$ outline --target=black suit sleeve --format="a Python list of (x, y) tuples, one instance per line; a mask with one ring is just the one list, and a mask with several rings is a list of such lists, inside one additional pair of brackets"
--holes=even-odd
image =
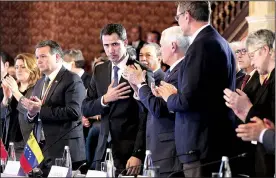
[(265, 104), (254, 104), (250, 109), (248, 113), (246, 118), (246, 122), (250, 122), (250, 119), (256, 116), (263, 119), (264, 118), (266, 118), (272, 121), (276, 120), (275, 119), (275, 82), (272, 83), (270, 87), (272, 88), (267, 92), (271, 92), (271, 98), (270, 102), (266, 102)]
[[(139, 105), (141, 113), (140, 111), (139, 114), (139, 124), (138, 131), (135, 142), (134, 146), (134, 150), (133, 151), (132, 156), (139, 158), (141, 160), (143, 160), (145, 156), (146, 144), (146, 140), (145, 142), (146, 136), (146, 125), (147, 111), (145, 111), (144, 105), (143, 107), (141, 103)], [(139, 102), (138, 100), (137, 102)]]
[(155, 118), (159, 118), (162, 117), (167, 116), (169, 112), (167, 107), (167, 103), (161, 98), (155, 97), (152, 93), (150, 88), (148, 85), (144, 85), (146, 86), (141, 87), (139, 91), (139, 96), (141, 101), (148, 110)]
[(267, 152), (267, 153), (271, 154), (275, 154), (275, 130), (271, 129), (267, 130), (266, 130), (263, 136), (263, 145)]
[(103, 96), (98, 96), (97, 91), (95, 77), (96, 74), (97, 76), (97, 72), (96, 69), (98, 68), (95, 68), (95, 73), (92, 77), (90, 83), (90, 84), (87, 91), (87, 97), (83, 100), (82, 107), (82, 112), (85, 117), (89, 117), (97, 115), (99, 115), (103, 114), (108, 107), (105, 107), (101, 105), (101, 97)]
[[(64, 121), (75, 121), (79, 119), (82, 116), (81, 111), (81, 104), (85, 96), (85, 89), (83, 84), (81, 80), (77, 75), (73, 75), (73, 77), (72, 82), (70, 82), (65, 91), (65, 105), (64, 107), (60, 106), (49, 106), (46, 104), (41, 107), (40, 115), (39, 116), (43, 122), (48, 122), (48, 121), (52, 122), (59, 121), (57, 122)], [(63, 79), (66, 80), (66, 78)]]

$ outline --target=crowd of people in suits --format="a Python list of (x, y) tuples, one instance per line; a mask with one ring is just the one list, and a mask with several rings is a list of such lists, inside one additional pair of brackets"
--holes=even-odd
[[(3, 130), (2, 137), (5, 146), (14, 141), (17, 158), (22, 152), (32, 129), (46, 159), (39, 165), (46, 177), (56, 158), (61, 158), (65, 145), (69, 145), (74, 170), (87, 161), (88, 169), (100, 169), (107, 148), (111, 148), (117, 175), (121, 173), (135, 175), (140, 174), (146, 150), (151, 150), (154, 165), (160, 166), (160, 176), (166, 177), (180, 171), (186, 177), (210, 177), (212, 172), (218, 172), (220, 163), (208, 164), (225, 156), (229, 156), (233, 175), (244, 174), (252, 176), (273, 176), (275, 172), (275, 128), (274, 124), (275, 116), (275, 33), (269, 30), (263, 29), (250, 33), (244, 40), (229, 43), (209, 24), (211, 11), (210, 3), (206, 1), (183, 1), (178, 3), (175, 20), (180, 24), (163, 30), (161, 34), (156, 31), (150, 32), (145, 43), (141, 38), (141, 26), (136, 26), (131, 29), (130, 36), (133, 41), (128, 42), (126, 29), (120, 24), (107, 24), (101, 29), (100, 36), (105, 54), (93, 62), (91, 75), (84, 71), (85, 61), (80, 50), (63, 50), (57, 42), (50, 40), (40, 41), (35, 48), (35, 54), (21, 53), (11, 60), (1, 52), (1, 121)], [(8, 74), (8, 68), (14, 64), (15, 77)], [(165, 71), (161, 65), (170, 66)]]

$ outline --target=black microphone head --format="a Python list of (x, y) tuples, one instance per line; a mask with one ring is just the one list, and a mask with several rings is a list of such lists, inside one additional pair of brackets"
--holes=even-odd
[(80, 121), (79, 120), (76, 124), (76, 126), (78, 126), (83, 123)]
[(238, 156), (240, 157), (245, 157), (249, 154), (247, 153), (243, 153)]

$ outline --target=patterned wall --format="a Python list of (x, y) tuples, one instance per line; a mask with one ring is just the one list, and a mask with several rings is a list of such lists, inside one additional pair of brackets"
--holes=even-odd
[(63, 49), (76, 48), (82, 50), (85, 58), (89, 61), (97, 55), (102, 48), (99, 38), (100, 29), (107, 23), (122, 23), (128, 31), (133, 24), (140, 24), (143, 28), (144, 32), (155, 29), (161, 31), (170, 26), (173, 21), (176, 10), (175, 2), (0, 2), (0, 49), (9, 53), (13, 56), (21, 52), (34, 52), (34, 47), (37, 42), (47, 39), (52, 39), (60, 43)]

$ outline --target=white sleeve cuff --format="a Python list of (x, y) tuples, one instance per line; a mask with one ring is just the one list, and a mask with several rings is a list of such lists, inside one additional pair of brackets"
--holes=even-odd
[(267, 129), (268, 131), (267, 127), (266, 129), (263, 129), (260, 134), (259, 137), (258, 141), (261, 143), (263, 143), (263, 136), (266, 131)]
[(138, 90), (143, 86), (148, 85), (146, 84), (139, 84), (137, 85), (138, 89)]
[(140, 101), (140, 97), (134, 92), (133, 97), (135, 99), (139, 101)]
[(103, 95), (101, 98), (101, 104), (103, 107), (107, 107), (108, 105), (107, 103), (106, 106), (103, 102)]

